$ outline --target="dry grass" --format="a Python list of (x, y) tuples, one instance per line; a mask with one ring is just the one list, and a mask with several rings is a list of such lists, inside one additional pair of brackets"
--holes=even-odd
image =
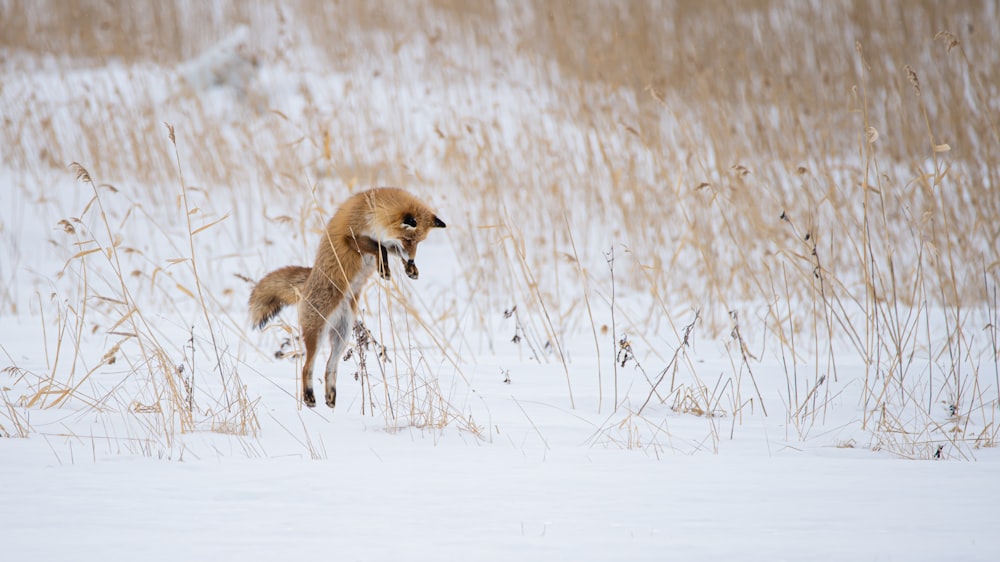
[[(407, 334), (419, 328), (452, 365), (508, 339), (512, 320), (531, 356), (564, 370), (569, 405), (581, 380), (572, 378), (564, 344), (573, 333), (591, 333), (606, 369), (597, 374), (598, 408), (623, 406), (614, 359), (626, 332), (640, 354), (685, 347), (677, 320), (699, 310), (701, 338), (728, 344), (732, 372), (717, 386), (681, 353), (661, 362), (671, 369), (669, 390), (651, 375), (648, 395), (656, 404), (693, 412), (725, 409), (734, 424), (749, 405), (766, 407), (753, 370), (760, 348), (783, 361), (785, 422), (800, 439), (828, 416), (845, 348), (865, 365), (860, 425), (878, 446), (919, 458), (942, 443), (961, 451), (996, 442), (998, 389), (996, 318), (1000, 224), (997, 44), (982, 22), (992, 21), (991, 4), (958, 1), (842, 2), (659, 3), (553, 2), (509, 5), (440, 1), (402, 6), (363, 2), (179, 3), (146, 8), (115, 2), (3, 2), (0, 11), (9, 74), (44, 53), (68, 74), (59, 86), (12, 78), (1, 97), (0, 150), (8, 166), (30, 179), (77, 160), (106, 181), (133, 186), (177, 185), (180, 162), (186, 221), (196, 205), (218, 219), (227, 208), (241, 221), (210, 253), (266, 245), (233, 258), (251, 278), (280, 262), (309, 261), (316, 231), (345, 193), (359, 186), (394, 183), (419, 189), (449, 216), (449, 238), (458, 260), (454, 283), (476, 300), (456, 300), (449, 291), (389, 292), (377, 303), (378, 339), (397, 351), (415, 349)], [(240, 106), (221, 114), (205, 97), (161, 76), (235, 30), (249, 25), (259, 68), (286, 67), (291, 74), (234, 85)], [(412, 424), (438, 427), (458, 417), (420, 353), (408, 351), (367, 377), (388, 426)], [(204, 315), (205, 339), (217, 365), (225, 364), (211, 313), (237, 309), (245, 288), (210, 266), (185, 286)], [(143, 325), (129, 292), (137, 285), (158, 299), (172, 299), (159, 278), (167, 268), (123, 284), (103, 301), (137, 335)], [(84, 299), (48, 310), (57, 345), (85, 329)], [(139, 212), (156, 215), (176, 204), (176, 190), (128, 191)], [(158, 359), (158, 342), (136, 336), (135, 368), (161, 373), (177, 360)], [(127, 280), (110, 238), (99, 245), (81, 245), (73, 265), (106, 260)], [(85, 71), (114, 61), (124, 66), (104, 83), (93, 83)], [(161, 122), (174, 122), (186, 142), (165, 151)], [(87, 373), (70, 373), (69, 382), (39, 381), (39, 391), (65, 392)], [(280, 107), (276, 81), (299, 96), (301, 107)], [(195, 223), (189, 223), (184, 263), (195, 265)], [(660, 410), (632, 403), (623, 414), (635, 421)], [(942, 426), (942, 408), (972, 423)], [(77, 274), (84, 295), (92, 284), (82, 264)], [(177, 380), (155, 392), (185, 395)], [(491, 106), (472, 99), (486, 90), (496, 92)], [(0, 306), (13, 311), (19, 299), (6, 292)], [(631, 309), (618, 293), (645, 300)], [(221, 376), (223, 397), (233, 390)], [(516, 307), (516, 319), (498, 320)]]
[[(186, 226), (190, 254), (169, 260), (170, 273), (159, 266), (150, 271), (128, 269), (127, 265), (143, 255), (112, 223), (112, 200), (120, 197), (116, 187), (95, 182), (87, 169), (74, 162), (71, 170), (92, 195), (78, 216), (59, 223), (75, 251), (59, 274), (72, 280), (70, 291), (62, 299), (38, 300), (46, 353), (44, 373), (19, 373), (25, 392), (13, 402), (4, 394), (10, 418), (21, 435), (25, 426), (12, 404), (29, 411), (71, 407), (79, 415), (92, 415), (105, 426), (101, 435), (77, 436), (69, 426), (62, 433), (39, 433), (72, 441), (102, 443), (102, 447), (161, 457), (182, 458), (185, 452), (180, 434), (207, 431), (254, 438), (259, 428), (255, 400), (248, 396), (237, 370), (239, 360), (220, 345), (219, 327), (210, 319), (217, 315), (217, 305), (201, 296), (194, 237), (218, 223), (221, 218), (194, 228), (189, 219)], [(205, 322), (191, 325), (188, 339), (170, 342), (170, 330), (158, 325), (159, 308), (143, 292), (148, 289), (165, 290), (176, 297), (191, 299), (192, 308), (200, 313)], [(98, 359), (83, 344), (86, 336), (96, 333), (106, 334), (107, 347)], [(188, 187), (181, 183), (180, 198), (186, 200)], [(196, 211), (184, 206), (182, 216), (191, 217)], [(137, 210), (134, 205), (126, 209), (125, 220)], [(100, 383), (91, 379), (99, 371), (105, 375)], [(109, 384), (116, 373), (120, 380)], [(195, 286), (198, 296), (186, 286)]]

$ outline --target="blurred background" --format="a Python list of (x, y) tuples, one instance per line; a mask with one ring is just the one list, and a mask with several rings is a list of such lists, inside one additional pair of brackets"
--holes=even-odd
[[(570, 317), (576, 301), (560, 299), (560, 274), (572, 273), (608, 292), (607, 253), (616, 246), (629, 257), (618, 260), (620, 286), (655, 295), (668, 307), (719, 309), (723, 316), (737, 302), (772, 302), (776, 295), (813, 300), (817, 266), (858, 299), (880, 274), (883, 291), (907, 302), (983, 301), (983, 273), (995, 274), (1000, 198), (997, 194), (999, 48), (987, 22), (998, 21), (997, 3), (956, 1), (858, 2), (466, 2), (451, 0), (420, 2), (203, 2), (27, 1), (0, 1), (0, 53), (2, 68), (0, 147), (9, 179), (4, 186), (40, 198), (73, 161), (147, 205), (165, 204), (180, 169), (188, 183), (206, 190), (205, 207), (234, 214), (226, 231), (234, 248), (252, 249), (233, 267), (253, 277), (287, 258), (254, 248), (294, 236), (300, 245), (284, 250), (305, 261), (312, 254), (310, 232), (349, 191), (378, 184), (400, 185), (423, 194), (447, 214), (461, 280), (472, 291), (487, 283), (483, 315), (516, 300), (552, 299), (552, 308)], [(919, 272), (928, 290), (893, 285)], [(179, 155), (167, 143), (164, 121), (177, 128)]]

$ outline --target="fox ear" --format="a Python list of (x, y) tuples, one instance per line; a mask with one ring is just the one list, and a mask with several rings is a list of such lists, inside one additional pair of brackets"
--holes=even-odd
[(407, 213), (403, 218), (401, 225), (401, 228), (405, 230), (412, 230), (416, 229), (417, 225), (416, 220), (412, 214)]
[(446, 224), (440, 219), (435, 215), (436, 216), (433, 216), (432, 226), (438, 228), (445, 228)]

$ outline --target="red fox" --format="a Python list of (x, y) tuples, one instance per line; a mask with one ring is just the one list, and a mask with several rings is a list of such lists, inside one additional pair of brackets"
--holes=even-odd
[(395, 188), (376, 188), (353, 195), (338, 209), (327, 225), (312, 268), (289, 266), (268, 273), (254, 286), (249, 299), (250, 316), (254, 326), (260, 330), (287, 305), (297, 304), (300, 328), (305, 347), (304, 363), (301, 374), (302, 396), (306, 406), (315, 407), (312, 372), (320, 336), (326, 333), (332, 346), (325, 370), (325, 402), (331, 408), (335, 407), (337, 366), (350, 338), (361, 292), (372, 273), (377, 270), (384, 279), (389, 279), (388, 253), (395, 254), (402, 259), (407, 277), (418, 279), (418, 270), (414, 262), (418, 244), (426, 239), (430, 230), (447, 226), (427, 205), (405, 191)]

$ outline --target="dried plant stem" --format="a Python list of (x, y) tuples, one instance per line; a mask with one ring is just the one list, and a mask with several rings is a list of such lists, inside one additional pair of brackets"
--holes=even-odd
[(221, 354), (216, 337), (216, 330), (211, 319), (203, 290), (201, 278), (198, 271), (198, 262), (195, 249), (194, 238), (196, 233), (202, 231), (204, 227), (194, 231), (191, 219), (193, 213), (188, 200), (188, 189), (185, 181), (179, 153), (177, 146), (174, 127), (168, 123), (164, 123), (168, 131), (168, 137), (173, 148), (175, 162), (181, 189), (181, 198), (183, 205), (187, 227), (189, 256), (189, 262), (194, 276), (195, 286), (198, 297), (199, 307), (203, 315), (212, 345), (216, 360), (215, 368), (219, 374), (223, 390), (222, 395), (226, 401), (226, 410), (232, 410), (233, 406), (230, 393), (225, 390), (228, 383), (225, 376)]

